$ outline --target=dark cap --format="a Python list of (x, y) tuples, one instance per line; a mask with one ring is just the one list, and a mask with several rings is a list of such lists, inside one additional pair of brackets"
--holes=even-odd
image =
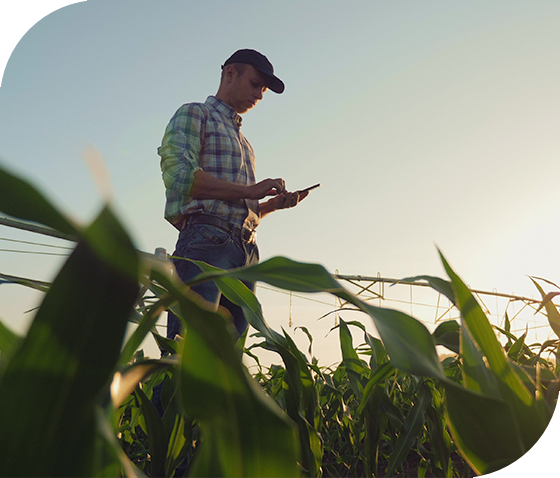
[(269, 79), (267, 87), (274, 92), (280, 94), (284, 91), (285, 87), (284, 83), (274, 75), (274, 69), (267, 57), (256, 51), (251, 49), (243, 49), (237, 51), (222, 65), (222, 69), (226, 66), (233, 63), (241, 63), (250, 64)]

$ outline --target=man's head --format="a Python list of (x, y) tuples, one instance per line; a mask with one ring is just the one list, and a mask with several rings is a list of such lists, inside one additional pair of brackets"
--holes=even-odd
[(251, 49), (243, 49), (237, 51), (226, 61), (222, 67), (223, 68), (230, 64), (247, 64), (251, 65), (261, 73), (263, 74), (267, 81), (267, 87), (272, 91), (279, 94), (283, 92), (285, 87), (283, 82), (274, 75), (274, 70), (273, 66), (267, 58), (267, 57), (256, 51)]
[(284, 89), (284, 83), (274, 75), (274, 71), (272, 65), (265, 56), (254, 50), (238, 50), (222, 66), (222, 76), (219, 90), (216, 96), (234, 108), (240, 114), (244, 113), (253, 107), (262, 99), (264, 92), (270, 89), (277, 93), (282, 93)]

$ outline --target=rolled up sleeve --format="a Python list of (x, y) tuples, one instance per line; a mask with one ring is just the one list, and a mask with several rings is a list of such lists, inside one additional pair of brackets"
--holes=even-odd
[(164, 185), (168, 191), (188, 197), (194, 180), (194, 174), (201, 169), (199, 165), (200, 155), (204, 139), (204, 129), (206, 117), (202, 104), (191, 104), (182, 105), (171, 119), (166, 129), (161, 145), (158, 149), (158, 155), (162, 158), (160, 163)]

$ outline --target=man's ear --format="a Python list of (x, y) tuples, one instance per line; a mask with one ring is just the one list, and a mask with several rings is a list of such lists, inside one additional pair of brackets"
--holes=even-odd
[(230, 64), (225, 67), (225, 80), (226, 78), (227, 82), (231, 82), (235, 77), (236, 73), (237, 75), (237, 71), (234, 66), (235, 65)]

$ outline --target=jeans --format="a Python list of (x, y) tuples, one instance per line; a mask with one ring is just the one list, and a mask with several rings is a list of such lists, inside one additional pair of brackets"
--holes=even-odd
[[(179, 235), (174, 256), (202, 261), (219, 268), (227, 270), (259, 263), (259, 255), (256, 243), (245, 243), (236, 235), (217, 226), (193, 223), (184, 228)], [(222, 296), (220, 291), (213, 281), (209, 281), (196, 285), (191, 289), (210, 303), (224, 306), (233, 315), (234, 325), (239, 335), (243, 335), (248, 325), (241, 308)], [(190, 281), (201, 272), (200, 268), (190, 261), (178, 259), (173, 259), (179, 278), (185, 282)], [(167, 337), (173, 339), (177, 334), (181, 335), (182, 325), (180, 321), (173, 313), (168, 312)], [(250, 290), (254, 291), (254, 283), (245, 283)]]

